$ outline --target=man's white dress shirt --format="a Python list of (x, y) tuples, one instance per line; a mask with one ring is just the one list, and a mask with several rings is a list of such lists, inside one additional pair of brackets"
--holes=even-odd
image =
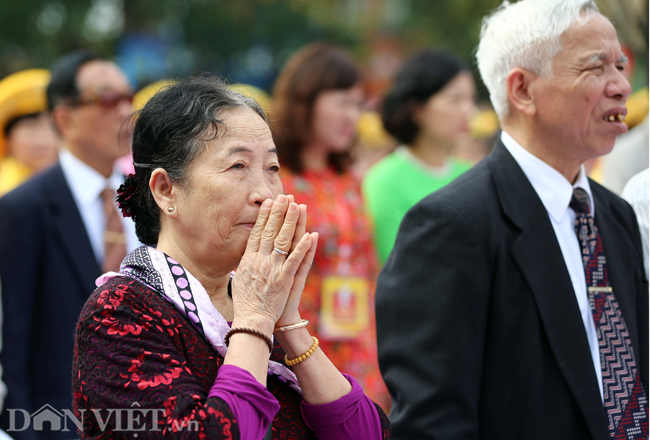
[[(59, 154), (59, 162), (65, 178), (81, 216), (97, 260), (101, 268), (105, 257), (104, 242), (103, 238), (106, 226), (106, 221), (101, 194), (106, 187), (111, 188), (116, 191), (124, 180), (124, 175), (115, 168), (112, 175), (107, 179), (90, 166), (80, 160), (66, 149), (62, 148)], [(135, 232), (135, 225), (131, 218), (124, 218), (120, 215), (125, 233), (127, 254), (141, 245)]]
[(568, 272), (570, 276), (585, 328), (601, 395), (603, 398), (603, 391), (600, 355), (596, 331), (588, 298), (585, 273), (583, 265), (581, 251), (574, 225), (576, 214), (569, 206), (574, 188), (580, 187), (586, 191), (590, 199), (592, 216), (595, 216), (595, 206), (588, 180), (583, 166), (574, 184), (570, 183), (561, 173), (522, 147), (507, 133), (503, 131), (501, 137), (502, 142), (514, 158), (530, 182), (546, 209), (555, 232)]

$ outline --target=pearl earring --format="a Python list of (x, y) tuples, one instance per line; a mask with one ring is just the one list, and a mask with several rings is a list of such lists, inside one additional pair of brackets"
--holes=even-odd
[(174, 212), (175, 209), (174, 206), (169, 206), (167, 209), (168, 213), (170, 213)]

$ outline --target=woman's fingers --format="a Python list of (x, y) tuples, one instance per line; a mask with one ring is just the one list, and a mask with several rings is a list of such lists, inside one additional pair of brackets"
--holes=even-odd
[(285, 254), (276, 251), (275, 253), (283, 262), (285, 257), (291, 250), (294, 235), (300, 214), (300, 207), (294, 203), (290, 203), (282, 227), (275, 240), (274, 245), (274, 250), (278, 249), (287, 253)]
[(311, 234), (304, 234), (310, 236), (310, 247), (301, 263), (294, 277), (293, 282), (285, 308), (277, 324), (279, 326), (288, 325), (297, 322), (296, 316), (299, 317), (300, 315), (298, 311), (307, 276), (313, 262), (317, 247), (318, 235), (316, 232)]
[(297, 271), (294, 282), (294, 287), (298, 288), (302, 291), (308, 274), (314, 261), (319, 235), (318, 233), (311, 233), (311, 245)]
[(282, 269), (286, 276), (290, 277), (294, 277), (298, 270), (306, 255), (310, 249), (312, 244), (311, 235), (307, 233), (303, 235), (303, 236), (296, 247), (287, 258), (282, 268)]
[[(291, 251), (292, 251), (305, 233), (306, 231), (306, 218), (307, 217), (303, 218), (303, 210), (306, 210), (306, 205), (298, 205), (300, 210), (298, 221), (292, 241), (291, 247)], [(295, 202), (294, 195), (287, 195), (290, 204)], [(304, 225), (304, 228), (300, 227)]]
[(260, 241), (270, 213), (273, 205), (273, 199), (267, 199), (263, 202), (258, 215), (258, 217), (249, 237), (247, 244), (247, 250), (253, 252), (257, 252), (259, 249)]
[(307, 215), (307, 206), (303, 204), (299, 205), (300, 213), (296, 227), (291, 247), (291, 250), (295, 249), (300, 240), (304, 235), (306, 231)]
[(289, 203), (287, 196), (283, 195), (279, 195), (274, 202), (264, 229), (263, 229), (258, 252), (263, 255), (269, 255), (273, 250), (275, 240), (284, 222), (285, 214), (287, 210)]

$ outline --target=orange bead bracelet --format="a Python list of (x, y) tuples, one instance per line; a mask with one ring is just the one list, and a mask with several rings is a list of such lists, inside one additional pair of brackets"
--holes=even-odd
[(312, 355), (319, 345), (318, 339), (314, 336), (312, 336), (313, 344), (309, 350), (300, 356), (299, 357), (289, 360), (286, 354), (284, 359), (287, 366), (291, 366), (295, 365), (305, 360)]

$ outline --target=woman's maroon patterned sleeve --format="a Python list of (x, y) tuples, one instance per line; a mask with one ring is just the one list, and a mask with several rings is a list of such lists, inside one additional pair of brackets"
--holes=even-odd
[(382, 434), (382, 440), (392, 440), (391, 426), (390, 422), (386, 414), (378, 404), (373, 402), (379, 414), (381, 426)]
[(98, 289), (87, 302), (81, 314), (76, 333), (73, 372), (73, 407), (78, 420), (83, 414), (83, 429), (80, 433), (81, 438), (105, 439), (120, 437), (138, 439), (240, 439), (238, 425), (229, 406), (221, 399), (207, 396), (221, 360), (209, 349), (195, 349), (206, 345), (197, 332), (186, 327), (177, 314), (171, 313), (167, 302), (137, 283), (125, 282), (120, 283), (108, 283), (104, 289)]

